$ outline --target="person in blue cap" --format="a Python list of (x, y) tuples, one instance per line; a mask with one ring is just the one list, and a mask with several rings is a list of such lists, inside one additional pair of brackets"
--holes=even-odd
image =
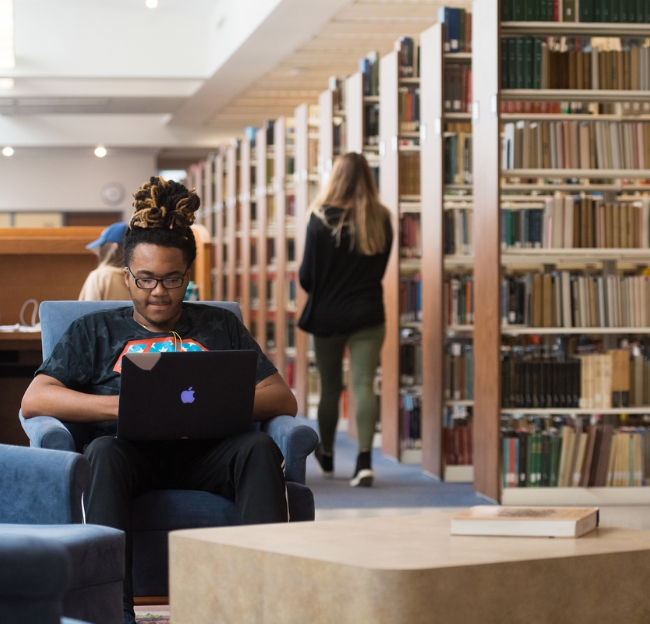
[(98, 268), (90, 272), (83, 286), (78, 300), (129, 300), (130, 296), (125, 280), (123, 270), (125, 265), (124, 260), (124, 237), (128, 224), (124, 222), (117, 222), (104, 229), (98, 239), (85, 246), (91, 250), (99, 257), (99, 264)]

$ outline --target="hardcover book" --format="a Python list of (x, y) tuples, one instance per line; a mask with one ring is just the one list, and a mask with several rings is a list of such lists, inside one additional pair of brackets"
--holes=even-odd
[(451, 521), (451, 535), (557, 537), (579, 537), (597, 528), (599, 519), (598, 508), (536, 507), (475, 506), (466, 511), (453, 515)]

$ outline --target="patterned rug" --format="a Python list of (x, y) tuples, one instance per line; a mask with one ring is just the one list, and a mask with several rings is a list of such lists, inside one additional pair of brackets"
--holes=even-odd
[(169, 624), (169, 611), (164, 613), (135, 613), (135, 621), (139, 624)]
[(137, 624), (169, 624), (170, 620), (168, 615), (155, 614), (149, 613), (144, 614), (136, 614), (136, 620)]

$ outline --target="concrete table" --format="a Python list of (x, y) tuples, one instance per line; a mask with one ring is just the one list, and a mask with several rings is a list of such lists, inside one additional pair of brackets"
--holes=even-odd
[(178, 531), (170, 535), (170, 593), (171, 621), (180, 624), (294, 624), (393, 624), (580, 623), (650, 623), (650, 532), (604, 527), (578, 539), (519, 538), (450, 536), (450, 513), (433, 513), (417, 515)]

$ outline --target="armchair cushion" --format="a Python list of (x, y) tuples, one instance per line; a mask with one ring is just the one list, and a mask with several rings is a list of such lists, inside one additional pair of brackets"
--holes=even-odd
[(95, 525), (61, 524), (42, 525), (0, 524), (0, 538), (20, 539), (26, 537), (33, 537), (59, 546), (67, 553), (69, 564), (67, 590), (77, 590), (84, 587), (116, 582), (121, 584), (124, 572), (125, 550), (125, 537), (122, 531), (108, 527)]
[(86, 458), (77, 454), (60, 452), (44, 449), (37, 450), (16, 446), (0, 445), (0, 523), (47, 524), (82, 523), (81, 497), (90, 480), (90, 466)]

